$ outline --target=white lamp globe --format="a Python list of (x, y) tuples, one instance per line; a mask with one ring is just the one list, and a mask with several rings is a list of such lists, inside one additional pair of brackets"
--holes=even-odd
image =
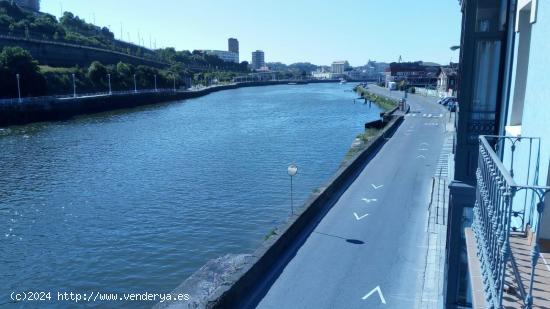
[(297, 166), (293, 164), (291, 164), (288, 168), (288, 173), (290, 177), (291, 175), (291, 177), (296, 175), (298, 170)]

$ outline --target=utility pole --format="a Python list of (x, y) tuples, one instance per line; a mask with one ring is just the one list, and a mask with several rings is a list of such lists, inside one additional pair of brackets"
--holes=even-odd
[(111, 74), (108, 74), (108, 79), (109, 91), (109, 95), (112, 95), (111, 80)]
[(73, 87), (73, 98), (76, 98), (76, 88), (75, 75), (76, 74), (72, 73)]
[(134, 93), (137, 93), (137, 85), (136, 78), (136, 74), (133, 75), (134, 81)]
[(20, 74), (16, 74), (17, 82), (18, 94), (19, 102), (20, 104), (22, 100), (21, 99), (20, 83)]

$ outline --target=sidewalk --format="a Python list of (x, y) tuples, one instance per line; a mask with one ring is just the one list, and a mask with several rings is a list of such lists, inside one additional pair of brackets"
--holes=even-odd
[(430, 204), (428, 208), (429, 217), (427, 229), (427, 239), (426, 264), (421, 296), (416, 308), (429, 309), (437, 309), (445, 307), (445, 302), (444, 295), (446, 278), (445, 267), (445, 255), (447, 224), (449, 191), (448, 184), (453, 178), (453, 144), (455, 131), (454, 124), (455, 115), (453, 113), (450, 118), (448, 111), (445, 115), (447, 121), (445, 129), (445, 140), (437, 166), (436, 172), (433, 178), (433, 184)]

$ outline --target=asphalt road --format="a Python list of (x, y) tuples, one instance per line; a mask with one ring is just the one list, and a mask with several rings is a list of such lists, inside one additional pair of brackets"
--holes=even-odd
[[(280, 275), (259, 304), (257, 308), (317, 308), (416, 308), (421, 292), (426, 260), (426, 229), (432, 179), (443, 143), (446, 118), (444, 109), (435, 103), (435, 99), (410, 94), (408, 100), (411, 107), (411, 112), (393, 136), (365, 168), (318, 225)], [(372, 91), (388, 94), (386, 90), (370, 85)], [(399, 93), (393, 92), (394, 97), (402, 97)]]

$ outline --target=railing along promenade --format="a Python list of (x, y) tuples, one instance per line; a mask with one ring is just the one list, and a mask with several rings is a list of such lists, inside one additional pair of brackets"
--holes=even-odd
[[(527, 166), (522, 166), (522, 171), (527, 171), (528, 175), (527, 182), (529, 182), (529, 173), (534, 169), (538, 171), (540, 144), (540, 139), (532, 137), (480, 136), (479, 141), (479, 149), (478, 166), (476, 174), (477, 182), (476, 198), (472, 228), (475, 234), (478, 257), (480, 261), (486, 300), (490, 308), (503, 308), (503, 296), (507, 274), (513, 273), (516, 284), (523, 303), (523, 308), (533, 308), (533, 286), (536, 280), (536, 267), (540, 254), (539, 243), (538, 245), (541, 218), (544, 211), (545, 198), (548, 194), (550, 187), (538, 186), (534, 184), (518, 185), (514, 179), (514, 158), (518, 144), (529, 145)], [(525, 237), (532, 237), (531, 248), (530, 273), (522, 281), (510, 243), (510, 238), (518, 234)], [(506, 168), (497, 153), (503, 153), (508, 145), (510, 146), (507, 159), (510, 163), (510, 169)], [(525, 191), (525, 198), (513, 199), (521, 191)], [(521, 223), (517, 227), (512, 221), (518, 219)], [(510, 264), (511, 270), (507, 268)]]
[(165, 93), (172, 93), (186, 91), (190, 90), (182, 90), (170, 88), (164, 88), (162, 89), (153, 89), (135, 90), (115, 91), (109, 92), (79, 93), (75, 95), (71, 94), (63, 95), (39, 96), (35, 97), (26, 97), (19, 99), (18, 98), (0, 99), (0, 105), (16, 105), (32, 103), (38, 103), (51, 101), (56, 100), (63, 100), (78, 99), (90, 97), (110, 96), (123, 95), (137, 95), (142, 94)]

